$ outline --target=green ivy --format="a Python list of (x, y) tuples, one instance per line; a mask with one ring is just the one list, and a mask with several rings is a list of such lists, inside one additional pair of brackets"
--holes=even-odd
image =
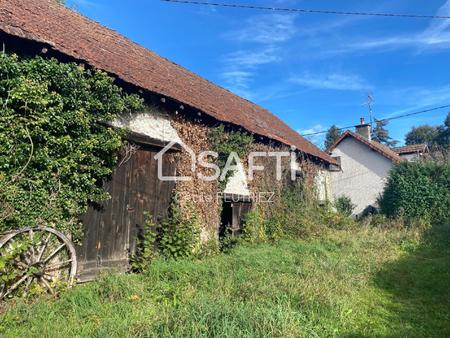
[(29, 240), (23, 241), (17, 242), (11, 245), (8, 249), (2, 248), (0, 250), (0, 292), (4, 291), (3, 288), (12, 284), (17, 280), (17, 276), (23, 274), (23, 270), (20, 270), (14, 262), (16, 258), (27, 252), (34, 243)]
[(0, 232), (7, 230), (40, 224), (54, 227), (70, 233), (76, 238), (80, 236), (82, 228), (78, 220), (79, 216), (85, 212), (89, 202), (101, 202), (109, 197), (102, 188), (103, 181), (111, 174), (122, 144), (121, 132), (105, 126), (104, 122), (111, 121), (119, 113), (135, 111), (143, 107), (143, 102), (138, 96), (125, 94), (108, 75), (100, 71), (87, 69), (74, 63), (61, 63), (54, 59), (47, 60), (40, 57), (30, 58), (21, 58), (15, 55), (0, 54)]

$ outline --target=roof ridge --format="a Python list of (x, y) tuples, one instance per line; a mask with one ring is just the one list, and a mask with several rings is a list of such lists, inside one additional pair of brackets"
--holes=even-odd
[(336, 148), (346, 137), (350, 136), (361, 142), (379, 153), (385, 157), (395, 162), (399, 162), (401, 160), (400, 156), (387, 146), (377, 141), (373, 140), (368, 140), (363, 136), (350, 130), (346, 130), (336, 142), (330, 147), (328, 151), (330, 152)]

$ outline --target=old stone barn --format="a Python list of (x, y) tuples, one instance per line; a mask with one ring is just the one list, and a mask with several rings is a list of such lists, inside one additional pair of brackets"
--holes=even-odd
[[(280, 192), (285, 180), (277, 180), (275, 157), (260, 158), (267, 169), (256, 172), (253, 181), (246, 177), (247, 160), (242, 161), (225, 183), (203, 180), (192, 173), (192, 153), (218, 149), (217, 140), (211, 137), (211, 131), (223, 126), (224, 132), (234, 132), (252, 136), (252, 141), (244, 152), (295, 151), (296, 163), (293, 168), (289, 158), (283, 160), (284, 176), (291, 168), (300, 171), (306, 165), (315, 168), (319, 198), (326, 200), (328, 180), (327, 170), (333, 159), (306, 140), (267, 110), (216, 85), (180, 66), (131, 41), (118, 33), (86, 18), (52, 0), (2, 0), (0, 4), (0, 40), (4, 51), (24, 56), (41, 56), (45, 58), (55, 58), (62, 62), (74, 62), (104, 71), (115, 78), (117, 84), (127, 92), (138, 93), (144, 98), (147, 108), (138, 114), (123, 116), (112, 122), (112, 127), (127, 127), (129, 132), (127, 138), (131, 141), (106, 188), (112, 197), (100, 208), (91, 208), (83, 218), (85, 229), (84, 242), (77, 250), (79, 263), (78, 274), (82, 280), (106, 267), (127, 267), (130, 255), (135, 250), (136, 235), (143, 225), (145, 212), (150, 213), (156, 222), (166, 217), (174, 194), (178, 194), (182, 211), (186, 213), (196, 211), (201, 225), (201, 238), (205, 240), (217, 237), (223, 226), (239, 229), (243, 214), (261, 202), (256, 196), (261, 192)], [(164, 176), (192, 177), (192, 180), (158, 180), (158, 153)]]

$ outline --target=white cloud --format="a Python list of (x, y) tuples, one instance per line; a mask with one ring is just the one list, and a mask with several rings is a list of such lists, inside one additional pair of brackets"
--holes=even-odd
[(263, 14), (252, 16), (245, 21), (240, 28), (229, 32), (223, 35), (224, 38), (240, 43), (245, 43), (250, 46), (245, 50), (241, 49), (230, 53), (223, 57), (224, 68), (219, 77), (224, 81), (225, 87), (234, 92), (249, 99), (255, 98), (256, 94), (250, 90), (251, 84), (263, 65), (279, 62), (283, 59), (280, 54), (281, 46), (292, 38), (296, 34), (295, 21), (296, 15), (286, 14)]
[(315, 89), (335, 90), (348, 91), (356, 91), (367, 90), (371, 88), (370, 84), (365, 80), (359, 76), (353, 74), (333, 73), (326, 75), (313, 75), (309, 73), (304, 73), (306, 74), (300, 75), (292, 76), (289, 80), (293, 83), (301, 85), (308, 88)]
[(265, 14), (253, 16), (246, 20), (243, 28), (229, 32), (224, 36), (228, 39), (237, 41), (254, 42), (264, 44), (273, 44), (285, 42), (292, 38), (296, 34), (295, 21), (296, 15), (276, 14)]
[(239, 95), (248, 99), (252, 99), (252, 94), (249, 90), (249, 86), (253, 78), (253, 73), (248, 71), (238, 70), (232, 70), (223, 72), (220, 76), (228, 88), (235, 93)]
[[(320, 124), (318, 124), (306, 129), (302, 129), (297, 131), (301, 136), (305, 135), (317, 133), (327, 129), (326, 127)], [(323, 146), (325, 138), (325, 134), (321, 132), (321, 134), (310, 135), (308, 136), (304, 136), (305, 138), (316, 145), (316, 146), (321, 147)]]
[(225, 56), (224, 60), (227, 65), (233, 67), (252, 67), (265, 64), (279, 61), (280, 57), (276, 53), (278, 49), (274, 47), (270, 47), (254, 51), (246, 50), (242, 50), (231, 53)]
[[(446, 20), (432, 20), (431, 24), (423, 31), (405, 35), (385, 36), (371, 39), (369, 38), (360, 39), (351, 43), (338, 51), (344, 53), (349, 53), (360, 50), (373, 49), (377, 49), (390, 50), (407, 47), (415, 48), (422, 50), (433, 48), (450, 48), (450, 20)], [(450, 16), (450, 0), (447, 0), (440, 8), (435, 15), (444, 16)]]
[[(379, 103), (383, 105), (396, 106), (401, 106), (402, 108), (392, 112), (382, 117), (390, 117), (405, 113), (412, 112), (430, 107), (434, 107), (442, 105), (450, 104), (450, 85), (443, 85), (445, 86), (433, 87), (426, 87), (414, 86), (399, 88), (388, 90), (384, 93), (381, 93)], [(416, 118), (414, 115), (412, 118)]]
[(272, 47), (269, 47), (254, 51), (249, 50), (247, 51), (242, 50), (231, 53), (227, 55), (222, 59), (225, 66), (224, 69), (219, 76), (223, 80), (225, 87), (226, 87), (233, 92), (248, 99), (253, 99), (255, 95), (250, 90), (250, 86), (256, 75), (259, 66), (270, 63), (278, 62), (280, 59), (276, 53), (278, 48)]

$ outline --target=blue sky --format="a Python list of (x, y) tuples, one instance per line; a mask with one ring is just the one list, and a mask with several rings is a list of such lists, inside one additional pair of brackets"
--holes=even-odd
[[(409, 19), (305, 14), (294, 14), (170, 4), (156, 0), (68, 0), (68, 5), (85, 15), (121, 33), (138, 43), (214, 82), (269, 109), (301, 134), (326, 129), (331, 125), (346, 126), (356, 124), (363, 115), (368, 120), (367, 97), (370, 92), (374, 98), (373, 109), (375, 117), (382, 118), (450, 103), (450, 20)], [(311, 0), (219, 0), (225, 2), (290, 7), (352, 11), (391, 12), (450, 15), (450, 0), (378, 0), (339, 1)], [(446, 109), (390, 122), (389, 127), (392, 136), (400, 141), (412, 126), (422, 124), (441, 124), (447, 113)], [(322, 145), (324, 135), (311, 138), (316, 144)]]

